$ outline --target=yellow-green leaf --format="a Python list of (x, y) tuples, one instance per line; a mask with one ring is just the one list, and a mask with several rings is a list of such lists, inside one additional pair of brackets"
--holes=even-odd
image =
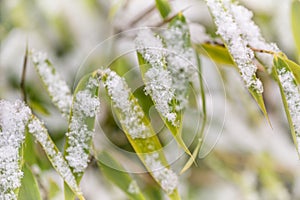
[(290, 128), (292, 137), (297, 150), (299, 156), (300, 156), (299, 149), (299, 143), (300, 139), (299, 126), (297, 122), (297, 118), (299, 117), (300, 112), (298, 107), (297, 106), (300, 100), (300, 94), (299, 85), (293, 75), (286, 61), (279, 56), (275, 55), (273, 61), (274, 65), (273, 70), (273, 75), (277, 82), (279, 86), (284, 107), (287, 118)]
[(21, 186), (19, 190), (18, 199), (19, 200), (30, 200), (28, 199), (37, 200), (42, 200), (40, 193), (40, 192), (37, 181), (32, 172), (29, 166), (25, 164), (22, 169), (22, 170), (24, 174), (21, 182)]
[(105, 87), (113, 105), (113, 108), (125, 134), (136, 153), (154, 179), (169, 196), (172, 199), (180, 199), (177, 189), (178, 178), (176, 174), (171, 170), (162, 150), (162, 146), (149, 121), (139, 104), (137, 99), (133, 95), (124, 79), (111, 70), (107, 69), (103, 71), (98, 72), (102, 78)]
[(294, 37), (295, 45), (298, 51), (298, 57), (300, 60), (300, 1), (298, 0), (293, 0), (292, 4), (291, 5), (291, 22), (293, 35)]
[(119, 162), (113, 158), (110, 154), (105, 151), (101, 151), (97, 157), (98, 159), (97, 163), (101, 170), (101, 171), (107, 179), (113, 183), (123, 191), (128, 197), (129, 198), (133, 200), (145, 200), (145, 198), (135, 180), (130, 176)]
[(156, 1), (156, 6), (159, 11), (161, 16), (163, 17), (161, 18), (166, 18), (169, 14), (171, 12), (171, 8), (169, 3), (168, 0), (156, 0), (155, 3)]
[(197, 52), (204, 55), (208, 57), (213, 61), (217, 62), (217, 63), (226, 65), (235, 66), (234, 62), (227, 49), (225, 46), (218, 45), (206, 43), (202, 43), (204, 44), (195, 44), (195, 48)]

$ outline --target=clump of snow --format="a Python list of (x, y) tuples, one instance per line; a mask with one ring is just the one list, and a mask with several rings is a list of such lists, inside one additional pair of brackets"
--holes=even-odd
[(195, 53), (193, 49), (190, 45), (190, 35), (188, 25), (180, 20), (176, 20), (168, 29), (164, 31), (162, 35), (164, 38), (167, 50), (167, 58), (166, 56), (167, 64), (167, 68), (171, 75), (172, 79), (172, 86), (175, 90), (175, 94), (177, 102), (176, 110), (179, 111), (185, 108), (188, 102), (187, 95), (189, 81), (190, 81), (192, 76), (196, 71), (196, 62)]
[(151, 65), (150, 69), (146, 72), (144, 77), (146, 86), (145, 87), (146, 94), (149, 94), (152, 98), (159, 113), (175, 126), (179, 125), (176, 120), (177, 117), (175, 111), (174, 113), (171, 103), (175, 95), (175, 91), (172, 85), (172, 77), (170, 73), (166, 68), (166, 63), (165, 58), (166, 54), (162, 41), (159, 37), (154, 35), (152, 31), (148, 29), (144, 29), (139, 32), (135, 40), (137, 51), (141, 54), (145, 61)]
[(98, 89), (98, 82), (96, 78), (90, 77), (86, 86), (86, 88), (76, 93), (74, 102), (73, 103), (71, 121), (70, 120), (69, 130), (66, 134), (68, 139), (68, 146), (66, 150), (67, 153), (66, 158), (69, 164), (72, 168), (74, 173), (78, 173), (83, 172), (86, 168), (88, 164), (89, 160), (89, 143), (93, 136), (94, 130), (90, 130), (86, 122), (87, 118), (95, 117), (98, 111), (100, 106), (100, 102), (95, 94), (93, 94), (93, 91)]
[(119, 116), (122, 126), (128, 133), (132, 139), (143, 138), (143, 139), (151, 136), (151, 132), (147, 126), (143, 123), (144, 114), (136, 99), (132, 95), (131, 97), (131, 92), (126, 83), (124, 79), (117, 75), (116, 72), (109, 70), (111, 69), (107, 69), (103, 72), (105, 77), (104, 84), (112, 101), (113, 105), (118, 111), (120, 114)]
[[(261, 47), (262, 44), (265, 44), (256, 25), (251, 21), (252, 13), (241, 7), (233, 4), (228, 0), (220, 1), (222, 0), (207, 0), (207, 4), (210, 9), (213, 16), (218, 29), (217, 32), (220, 36), (221, 35), (229, 50), (236, 64), (237, 64), (241, 74), (241, 76), (247, 87), (252, 89), (258, 93), (263, 93), (263, 86), (260, 80), (256, 76), (257, 66), (253, 62), (254, 57), (254, 53), (249, 46), (250, 45)], [(255, 35), (256, 39), (249, 38), (254, 37)], [(249, 25), (250, 29), (247, 29)]]
[(159, 155), (156, 151), (155, 153), (147, 154), (145, 158), (145, 164), (149, 169), (153, 176), (155, 180), (159, 183), (163, 190), (170, 194), (177, 188), (178, 182), (178, 177), (173, 171), (169, 169), (164, 166), (163, 165), (159, 159)]
[(31, 115), (31, 111), (23, 102), (18, 100), (13, 103), (4, 100), (0, 100), (0, 159), (0, 199), (11, 200), (17, 199), (13, 191), (21, 186), (21, 180), (23, 173), (20, 168), (20, 164), (21, 160), (19, 153), (19, 151), (25, 138), (25, 128), (29, 119)]
[(34, 116), (30, 122), (29, 122), (28, 126), (28, 130), (35, 138), (41, 145), (49, 158), (53, 166), (62, 177), (67, 184), (73, 189), (79, 193), (80, 193), (80, 189), (79, 188), (68, 164), (63, 157), (62, 153), (58, 151), (58, 150), (49, 136), (47, 131), (43, 124), (40, 120), (35, 117)]
[(294, 128), (296, 135), (297, 142), (298, 146), (298, 149), (300, 149), (300, 89), (298, 85), (296, 84), (294, 75), (289, 71), (284, 68), (280, 68), (282, 69), (277, 69), (278, 77), (283, 89), (288, 106), (290, 114)]
[(39, 75), (44, 83), (46, 87), (48, 92), (54, 103), (59, 109), (62, 112), (63, 116), (68, 117), (69, 115), (70, 110), (72, 102), (72, 96), (69, 88), (67, 84), (66, 83), (55, 70), (47, 58), (47, 57), (46, 53), (41, 52), (37, 52), (33, 50), (32, 49), (31, 54), (32, 60), (34, 64)]

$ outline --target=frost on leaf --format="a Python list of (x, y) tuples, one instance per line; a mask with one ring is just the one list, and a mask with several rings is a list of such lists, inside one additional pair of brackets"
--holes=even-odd
[(148, 128), (143, 122), (144, 114), (136, 99), (131, 96), (131, 92), (126, 83), (124, 79), (117, 75), (116, 72), (109, 70), (111, 69), (106, 69), (104, 72), (105, 79), (103, 81), (109, 95), (113, 104), (114, 108), (116, 108), (119, 115), (120, 121), (122, 126), (132, 139), (142, 138), (144, 139), (151, 136), (151, 132)]
[(172, 86), (175, 90), (175, 94), (177, 102), (176, 111), (180, 111), (185, 108), (188, 102), (187, 95), (188, 85), (190, 80), (192, 76), (196, 71), (196, 67), (195, 69), (196, 63), (195, 54), (193, 49), (190, 44), (190, 37), (189, 30), (188, 26), (184, 20), (183, 16), (179, 16), (179, 18), (175, 18), (171, 23), (169, 28), (163, 31), (162, 35), (164, 39), (165, 45), (166, 43), (167, 54), (166, 58), (167, 62), (167, 68), (171, 75), (172, 79)]
[(25, 137), (25, 128), (30, 117), (31, 113), (30, 109), (22, 102), (18, 100), (16, 102), (12, 103), (4, 100), (0, 100), (0, 199), (8, 200), (12, 200), (17, 199), (14, 191), (21, 186), (21, 180), (23, 173), (20, 168), (20, 164), (21, 160), (19, 153), (21, 147)]
[(151, 30), (147, 29), (140, 31), (135, 40), (137, 50), (146, 62), (150, 64), (150, 68), (146, 72), (144, 76), (145, 85), (145, 92), (150, 95), (155, 104), (156, 108), (160, 114), (175, 126), (178, 124), (176, 120), (177, 116), (172, 107), (171, 102), (175, 96), (175, 92), (172, 86), (172, 77), (170, 73), (166, 68), (166, 64), (165, 57), (166, 56), (165, 49), (163, 49), (163, 44), (160, 38), (154, 34)]
[[(222, 0), (207, 0), (207, 4), (213, 16), (218, 29), (217, 32), (223, 39), (240, 71), (243, 80), (248, 88), (253, 90), (257, 93), (263, 93), (263, 86), (260, 80), (256, 76), (257, 67), (254, 63), (253, 65), (254, 53), (249, 46), (260, 47), (264, 42), (262, 38), (258, 29), (252, 21), (251, 22), (252, 13), (244, 8), (233, 4), (228, 0), (220, 1)], [(253, 37), (257, 37), (255, 39), (251, 39), (247, 37)], [(248, 27), (249, 24), (250, 30)], [(245, 33), (249, 31), (249, 33)]]
[(32, 59), (33, 62), (39, 75), (43, 82), (53, 102), (58, 108), (65, 117), (68, 117), (69, 115), (70, 110), (72, 102), (72, 96), (69, 88), (65, 81), (61, 79), (61, 78), (49, 61), (46, 54), (47, 53), (32, 51), (31, 55)]
[(173, 171), (169, 169), (164, 166), (163, 165), (159, 159), (159, 155), (156, 151), (155, 153), (150, 153), (145, 156), (145, 164), (149, 169), (150, 172), (155, 180), (159, 183), (163, 190), (164, 190), (169, 194), (171, 194), (176, 188), (178, 184), (178, 177)]
[(298, 146), (298, 151), (300, 148), (300, 98), (300, 89), (298, 85), (296, 84), (294, 76), (291, 72), (284, 68), (280, 68), (282, 69), (277, 69), (278, 77), (280, 82), (282, 86), (283, 92), (284, 92), (290, 115), (292, 121), (296, 136), (296, 138)]
[(72, 110), (68, 133), (66, 133), (67, 139), (66, 158), (69, 164), (72, 168), (73, 172), (78, 173), (83, 172), (86, 168), (88, 164), (89, 160), (89, 154), (90, 142), (93, 136), (94, 131), (94, 127), (89, 127), (88, 120), (95, 117), (99, 109), (100, 105), (100, 101), (95, 93), (98, 89), (98, 80), (90, 76), (85, 86), (82, 90), (77, 91), (74, 96), (74, 101), (72, 106)]
[(68, 164), (63, 157), (62, 153), (58, 151), (58, 150), (53, 142), (49, 136), (47, 131), (43, 124), (40, 120), (35, 117), (33, 117), (29, 123), (28, 126), (28, 130), (41, 145), (49, 158), (53, 166), (62, 177), (64, 180), (75, 192), (80, 193), (80, 189), (78, 187), (75, 179)]

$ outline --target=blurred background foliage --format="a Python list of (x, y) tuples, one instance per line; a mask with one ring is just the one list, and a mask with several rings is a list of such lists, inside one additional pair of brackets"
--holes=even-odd
[[(166, 129), (148, 97), (144, 95), (133, 44), (135, 29), (144, 26), (165, 27), (163, 20), (154, 6), (156, 2), (145, 0), (80, 0), (76, 1), (66, 0), (2, 0), (0, 7), (0, 38), (1, 42), (0, 57), (0, 99), (21, 99), (20, 84), (24, 54), (26, 46), (47, 52), (53, 64), (66, 80), (73, 90), (82, 75), (95, 69), (109, 66), (125, 78), (146, 111), (166, 149), (166, 155), (178, 173), (188, 158), (183, 155), (176, 159), (183, 152), (174, 152), (175, 145), (171, 136), (165, 135)], [(243, 85), (235, 68), (225, 65), (216, 63), (201, 55), (208, 107), (208, 123), (205, 133), (205, 143), (199, 155), (198, 166), (194, 166), (180, 177), (179, 189), (183, 199), (258, 199), (275, 200), (300, 199), (300, 178), (299, 161), (291, 139), (280, 98), (279, 90), (273, 80), (263, 72), (258, 73), (263, 82), (265, 89), (264, 97), (273, 128), (272, 129)], [(95, 147), (112, 153), (136, 179), (145, 193), (153, 199), (163, 199), (162, 194), (148, 175), (136, 173), (141, 171), (141, 166), (137, 158), (129, 153), (133, 150), (120, 128), (110, 108), (110, 102), (101, 90), (101, 111), (96, 128)], [(274, 42), (293, 60), (297, 61), (297, 52), (291, 31), (290, 12), (291, 0), (253, 0), (249, 1), (243, 0), (241, 3), (254, 12), (254, 21), (258, 24), (267, 40)], [(66, 121), (52, 105), (31, 63), (29, 62), (26, 80), (26, 88), (29, 106), (44, 120), (53, 140), (63, 150), (64, 134), (67, 130)], [(171, 0), (171, 16), (182, 10), (189, 24), (193, 43), (198, 44), (208, 41), (207, 34), (214, 38), (216, 30), (204, 1), (191, 0), (185, 1)], [(125, 199), (125, 195), (117, 188), (108, 182), (96, 167), (96, 162), (92, 161), (82, 181), (82, 188), (87, 200), (103, 199)], [(38, 145), (31, 150), (35, 152), (32, 163), (39, 163), (33, 167), (43, 190), (50, 192), (47, 199), (61, 199), (61, 180), (51, 167)], [(183, 139), (194, 148), (193, 138), (203, 116), (197, 107), (195, 97), (191, 96), (189, 108), (185, 111)], [(199, 95), (199, 89), (196, 85), (194, 89), (195, 96)]]

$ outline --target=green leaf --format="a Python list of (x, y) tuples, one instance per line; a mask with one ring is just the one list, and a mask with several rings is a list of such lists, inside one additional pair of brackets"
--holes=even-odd
[(300, 58), (300, 1), (298, 0), (293, 0), (292, 4), (291, 5), (291, 20), (292, 32), (294, 37), (295, 43), (295, 45), (298, 51), (298, 58)]
[(40, 144), (45, 152), (49, 160), (54, 168), (68, 185), (80, 200), (84, 199), (74, 177), (68, 164), (65, 160), (62, 154), (52, 140), (49, 135), (47, 130), (44, 125), (37, 117), (33, 116), (32, 117), (28, 125), (28, 132), (31, 133)]
[[(166, 193), (169, 195), (170, 199), (180, 199), (177, 189), (177, 177), (173, 171), (169, 169), (169, 165), (162, 150), (162, 146), (149, 121), (139, 104), (137, 99), (133, 95), (124, 79), (111, 70), (107, 69), (99, 72), (101, 76), (109, 97), (113, 105), (113, 109), (120, 123), (125, 134), (136, 153), (147, 169), (152, 176)], [(161, 166), (160, 170), (156, 169), (157, 165)]]
[(43, 84), (47, 91), (51, 99), (54, 104), (59, 109), (63, 116), (68, 117), (69, 115), (71, 105), (72, 101), (72, 97), (71, 92), (65, 80), (64, 81), (56, 71), (52, 64), (48, 59), (46, 54), (41, 52), (36, 52), (32, 51), (30, 55), (32, 55), (30, 57), (41, 80), (42, 80)]
[[(291, 72), (291, 71), (288, 64), (287, 65), (286, 59), (282, 59), (282, 57), (275, 55), (273, 61), (274, 65), (273, 70), (273, 75), (279, 86), (281, 94), (281, 97), (283, 102), (284, 108), (287, 118), (291, 132), (292, 137), (298, 153), (299, 157), (300, 157), (299, 149), (297, 137), (299, 137), (299, 133), (296, 132), (295, 128), (291, 114), (291, 110), (289, 109), (297, 109), (289, 107), (289, 103), (287, 98), (291, 98), (287, 96), (290, 95), (292, 95), (286, 92), (284, 87), (283, 84), (287, 85), (285, 84), (294, 85), (297, 89), (297, 85), (299, 85), (296, 80), (292, 80), (292, 82), (290, 83), (283, 83), (280, 81), (279, 72), (283, 70), (288, 73)], [(300, 92), (299, 90), (298, 88), (298, 92)], [(290, 101), (290, 103), (294, 103), (292, 102)], [(290, 80), (285, 80), (288, 81)]]
[(289, 69), (293, 74), (298, 85), (299, 83), (300, 85), (300, 66), (294, 62), (290, 60), (286, 57), (285, 56), (281, 56), (281, 59), (284, 60), (287, 65)]
[(168, 1), (166, 0), (156, 0), (155, 3), (156, 1), (156, 6), (160, 13), (160, 14), (164, 19), (168, 16), (171, 11), (171, 7)]
[(235, 64), (233, 60), (226, 47), (224, 46), (206, 43), (202, 43), (204, 44), (195, 44), (195, 48), (198, 53), (201, 54), (202, 54), (208, 57), (212, 60), (220, 64), (235, 66)]
[[(81, 79), (76, 88), (74, 94), (72, 106), (70, 115), (68, 132), (67, 134), (64, 153), (72, 172), (76, 179), (77, 184), (79, 185), (81, 179), (88, 164), (90, 151), (90, 147), (92, 142), (92, 137), (94, 133), (94, 129), (95, 119), (100, 103), (98, 97), (98, 92), (99, 84), (96, 73), (91, 73), (86, 75)], [(66, 186), (65, 191), (65, 197), (68, 196), (70, 197), (65, 199), (74, 199), (70, 190)]]
[[(184, 142), (181, 135), (182, 125), (182, 118), (181, 113), (175, 111), (175, 109), (174, 108), (174, 112), (176, 112), (177, 117), (176, 121), (179, 123), (178, 127), (175, 126), (161, 115), (161, 113), (159, 112), (161, 117), (163, 120), (165, 124), (172, 134), (175, 139), (177, 143), (187, 154), (191, 156), (192, 155), (187, 147)], [(141, 54), (137, 53), (138, 57), (139, 64), (142, 75), (144, 82), (146, 82), (144, 76), (151, 66), (151, 65), (146, 62)], [(175, 106), (175, 105), (176, 104), (172, 105)], [(174, 98), (174, 100), (173, 103), (175, 100)], [(155, 103), (154, 104), (155, 106)]]
[(28, 165), (24, 164), (22, 170), (24, 174), (21, 183), (21, 187), (20, 187), (18, 196), (18, 200), (30, 200), (28, 199), (37, 200), (42, 200), (39, 189), (38, 184), (36, 179), (31, 171), (30, 167)]
[(105, 151), (103, 151), (97, 156), (98, 160), (97, 163), (105, 177), (113, 183), (123, 191), (130, 199), (135, 200), (145, 200), (145, 198), (141, 192), (141, 191), (136, 182), (132, 178), (126, 171), (121, 164), (116, 161), (112, 156)]

